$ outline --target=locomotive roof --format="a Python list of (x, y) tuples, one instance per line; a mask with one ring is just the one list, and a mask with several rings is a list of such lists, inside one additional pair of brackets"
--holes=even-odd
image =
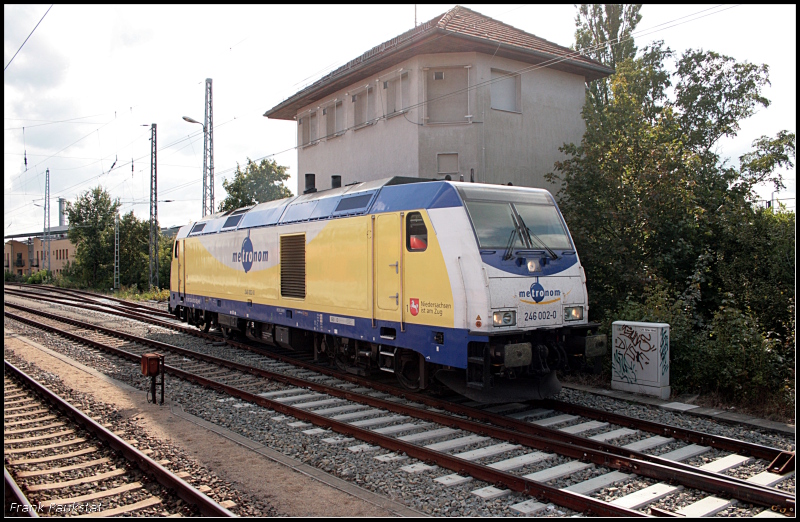
[(501, 191), (516, 192), (522, 191), (549, 194), (546, 190), (492, 185), (487, 185), (408, 177), (394, 177), (380, 180), (352, 184), (345, 186), (262, 203), (253, 206), (211, 215), (181, 228), (176, 239), (236, 230), (301, 222), (331, 219), (350, 216), (408, 210), (454, 207), (463, 206), (456, 187), (461, 186), (471, 192), (485, 187), (493, 192)]

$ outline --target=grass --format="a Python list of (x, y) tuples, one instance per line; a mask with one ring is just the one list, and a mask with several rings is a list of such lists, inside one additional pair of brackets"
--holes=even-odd
[(120, 299), (126, 299), (136, 301), (154, 301), (161, 302), (169, 300), (169, 289), (139, 291), (135, 286), (133, 287), (123, 287), (119, 290), (113, 293), (113, 296)]

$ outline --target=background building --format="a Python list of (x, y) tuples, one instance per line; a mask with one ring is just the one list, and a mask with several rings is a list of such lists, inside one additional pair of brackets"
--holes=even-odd
[(266, 117), (298, 121), (298, 194), (307, 188), (303, 183), (309, 173), (316, 174), (316, 187), (325, 190), (340, 180), (342, 184), (399, 176), (462, 179), (470, 181), (552, 188), (543, 178), (563, 156), (557, 149), (567, 142), (580, 142), (585, 128), (581, 115), (587, 82), (613, 74), (613, 70), (563, 47), (459, 6), (365, 53), (265, 112)]
[[(11, 239), (4, 244), (4, 269), (18, 275), (31, 275), (41, 270), (47, 270), (47, 258), (48, 248), (47, 243), (43, 239), (43, 234), (25, 238), (23, 241)], [(51, 227), (50, 244), (50, 270), (55, 275), (60, 273), (69, 262), (75, 258), (75, 247), (67, 237), (67, 227)]]

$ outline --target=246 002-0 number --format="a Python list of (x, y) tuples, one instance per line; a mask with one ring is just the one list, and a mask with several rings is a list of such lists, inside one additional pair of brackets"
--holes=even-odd
[(556, 319), (557, 317), (557, 311), (554, 310), (551, 311), (525, 312), (525, 321), (547, 320)]

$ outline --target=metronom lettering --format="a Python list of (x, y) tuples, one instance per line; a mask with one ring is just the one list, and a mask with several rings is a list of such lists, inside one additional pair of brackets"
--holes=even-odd
[(248, 251), (241, 251), (232, 253), (232, 262), (238, 263), (249, 262), (251, 263), (256, 262), (264, 262), (268, 261), (268, 251), (256, 251), (252, 252)]
[(561, 295), (560, 290), (540, 290), (533, 293), (530, 291), (519, 291), (519, 297), (557, 297)]

